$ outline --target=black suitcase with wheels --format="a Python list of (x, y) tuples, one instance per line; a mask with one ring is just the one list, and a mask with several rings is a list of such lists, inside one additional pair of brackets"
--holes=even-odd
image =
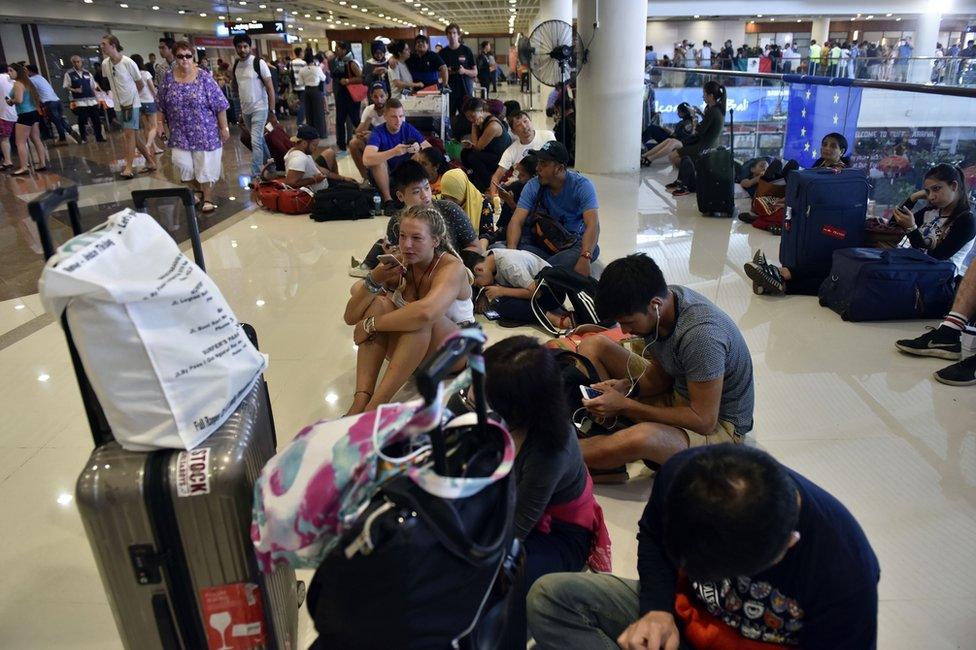
[(730, 148), (719, 147), (703, 152), (695, 161), (695, 187), (698, 211), (707, 216), (735, 218), (737, 212), (734, 200), (735, 168), (734, 153), (734, 110), (730, 110)]
[[(95, 446), (75, 486), (78, 509), (125, 649), (175, 650), (233, 647), (297, 648), (297, 615), (303, 589), (292, 570), (283, 568), (266, 577), (259, 572), (250, 536), (253, 483), (265, 462), (275, 453), (276, 442), (266, 384), (258, 382), (221, 427), (193, 450), (126, 451), (116, 442), (74, 344), (65, 312), (61, 320)], [(73, 233), (82, 233), (76, 186), (49, 191), (29, 204), (29, 212), (37, 224), (46, 259), (56, 253), (47, 219), (66, 203)], [(196, 263), (204, 265), (193, 209), (193, 195), (187, 188), (135, 192), (133, 199), (138, 209), (149, 199), (177, 197), (186, 206)], [(254, 341), (254, 328), (241, 326)]]

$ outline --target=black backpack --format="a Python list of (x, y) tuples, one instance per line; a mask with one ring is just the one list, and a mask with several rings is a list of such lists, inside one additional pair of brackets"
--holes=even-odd
[(562, 336), (569, 330), (561, 330), (550, 323), (541, 304), (541, 299), (547, 292), (557, 303), (562, 304), (568, 297), (572, 305), (577, 326), (587, 324), (607, 325), (599, 320), (595, 305), (597, 282), (594, 278), (581, 275), (572, 270), (555, 267), (548, 267), (543, 269), (535, 276), (536, 288), (531, 300), (531, 307), (538, 323), (545, 331), (553, 336)]
[(378, 192), (374, 189), (362, 189), (357, 185), (347, 183), (335, 182), (327, 188), (317, 191), (313, 200), (310, 218), (317, 222), (358, 219), (371, 217), (376, 207), (375, 198), (379, 196)]
[[(253, 68), (258, 78), (263, 81), (260, 65), (263, 58), (255, 54), (253, 57)], [(233, 64), (231, 77), (232, 85), (236, 93), (238, 91), (238, 83), (236, 75), (236, 69), (241, 61), (238, 57)], [(269, 72), (272, 70), (273, 66), (269, 66)]]

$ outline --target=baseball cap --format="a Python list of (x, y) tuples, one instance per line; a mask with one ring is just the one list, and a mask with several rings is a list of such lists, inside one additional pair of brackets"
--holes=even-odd
[(549, 141), (537, 150), (528, 150), (525, 155), (534, 155), (540, 160), (548, 160), (558, 162), (564, 165), (568, 165), (570, 160), (568, 152), (564, 145), (557, 141)]
[(320, 139), (320, 135), (316, 128), (309, 125), (303, 125), (298, 127), (296, 136), (292, 138), (292, 142), (307, 141)]

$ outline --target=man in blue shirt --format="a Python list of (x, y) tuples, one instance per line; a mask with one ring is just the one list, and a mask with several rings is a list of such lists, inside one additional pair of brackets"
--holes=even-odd
[(749, 641), (814, 650), (871, 650), (877, 646), (877, 630), (879, 563), (864, 533), (850, 512), (833, 496), (762, 451), (742, 445), (721, 445), (683, 450), (661, 467), (638, 527), (638, 582), (605, 574), (553, 573), (535, 582), (527, 599), (529, 628), (540, 650), (572, 647), (581, 650), (620, 646), (624, 650), (676, 650), (680, 647), (757, 647)]
[[(46, 121), (54, 125), (58, 132), (58, 140), (55, 146), (63, 146), (67, 144), (67, 134), (71, 134), (72, 138), (76, 139), (63, 115), (63, 107), (60, 99), (47, 79), (41, 76), (37, 67), (28, 63), (27, 67), (30, 74), (30, 78), (36, 89), (46, 113)], [(53, 137), (48, 126), (42, 123), (45, 138)]]
[(384, 107), (384, 124), (375, 128), (370, 135), (363, 153), (363, 162), (369, 170), (369, 174), (380, 193), (384, 203), (384, 212), (391, 215), (396, 208), (396, 202), (392, 200), (390, 189), (390, 175), (398, 165), (419, 151), (430, 146), (421, 133), (413, 126), (406, 122), (402, 103), (397, 99), (388, 99)]
[(447, 66), (438, 54), (431, 51), (428, 37), (423, 34), (419, 34), (415, 37), (413, 54), (407, 60), (407, 66), (414, 80), (427, 86), (439, 83), (444, 86), (448, 85), (449, 72)]
[[(575, 171), (568, 170), (569, 154), (565, 146), (557, 141), (549, 141), (537, 150), (529, 150), (525, 155), (535, 155), (538, 160), (537, 176), (529, 181), (523, 189), (516, 209), (509, 223), (506, 234), (507, 248), (527, 250), (545, 259), (553, 266), (574, 270), (584, 276), (589, 276), (591, 262), (599, 257), (598, 237), (600, 232), (596, 191), (591, 181)], [(538, 212), (543, 212), (557, 221), (567, 231), (577, 237), (575, 243), (557, 252), (542, 247), (532, 231), (532, 223)]]
[(654, 50), (653, 44), (646, 47), (645, 60), (645, 67), (653, 66), (657, 66), (657, 54)]

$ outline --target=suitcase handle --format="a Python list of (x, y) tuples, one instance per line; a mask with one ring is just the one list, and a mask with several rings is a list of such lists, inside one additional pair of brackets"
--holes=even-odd
[[(468, 357), (475, 397), (475, 407), (477, 418), (478, 434), (483, 437), (487, 435), (487, 410), (484, 389), (484, 363), (482, 357), (483, 338), (480, 329), (466, 334), (464, 330), (456, 337), (447, 341), (433, 357), (419, 367), (415, 374), (416, 384), (427, 406), (437, 399), (438, 388), (441, 382), (460, 359)], [(442, 476), (447, 475), (448, 469), (445, 443), (440, 421), (430, 433), (432, 451), (435, 471)]]
[[(79, 208), (77, 204), (79, 196), (77, 186), (57, 188), (46, 192), (36, 199), (28, 203), (28, 211), (37, 226), (46, 261), (56, 253), (48, 222), (48, 217), (66, 203), (72, 230), (75, 236), (82, 234)], [(114, 437), (101, 406), (88, 379), (72, 338), (65, 311), (61, 316), (61, 324), (65, 333), (70, 356), (78, 384), (89, 425), (96, 446), (113, 441)]]
[(176, 188), (169, 188), (142, 190), (133, 191), (131, 196), (136, 210), (143, 211), (148, 200), (166, 198), (178, 198), (184, 205), (186, 212), (192, 250), (195, 261), (202, 271), (206, 271), (198, 220), (196, 216), (193, 192), (187, 187), (180, 187)]

